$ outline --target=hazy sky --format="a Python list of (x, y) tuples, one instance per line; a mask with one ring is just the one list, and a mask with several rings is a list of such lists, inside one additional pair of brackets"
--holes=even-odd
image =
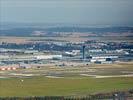
[(100, 25), (133, 25), (133, 0), (0, 0), (0, 21), (3, 22), (17, 22), (40, 23), (71, 23), (75, 24), (75, 23), (79, 24)]

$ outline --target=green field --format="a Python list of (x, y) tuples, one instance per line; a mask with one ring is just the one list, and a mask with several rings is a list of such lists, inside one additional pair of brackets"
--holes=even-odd
[(87, 95), (91, 94), (108, 92), (120, 90), (132, 89), (133, 87), (133, 78), (108, 78), (98, 79), (87, 77), (77, 77), (55, 78), (47, 78), (44, 76), (40, 76), (40, 77), (22, 78), (16, 78), (0, 79), (0, 96), (58, 96), (62, 95), (66, 96), (75, 95)]

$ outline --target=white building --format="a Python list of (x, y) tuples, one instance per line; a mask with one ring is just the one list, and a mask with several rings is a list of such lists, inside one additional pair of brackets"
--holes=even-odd
[(98, 62), (96, 61), (103, 63), (109, 63), (113, 61), (107, 61), (108, 57), (110, 59), (115, 59), (119, 57), (117, 56), (93, 56), (91, 60), (90, 61), (91, 63)]
[(118, 56), (93, 56), (92, 59), (104, 59), (109, 58), (114, 59), (118, 58)]
[(62, 58), (62, 55), (38, 55), (33, 57), (35, 57), (35, 58), (39, 60), (44, 59), (57, 59), (55, 58), (60, 59)]
[(89, 61), (93, 63), (97, 61), (101, 62), (105, 62), (107, 60), (105, 59), (92, 59)]

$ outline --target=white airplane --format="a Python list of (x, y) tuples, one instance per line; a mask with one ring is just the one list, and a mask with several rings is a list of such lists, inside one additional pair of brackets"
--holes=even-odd
[(65, 55), (70, 56), (75, 56), (79, 53), (77, 52), (71, 51), (73, 52), (65, 52)]

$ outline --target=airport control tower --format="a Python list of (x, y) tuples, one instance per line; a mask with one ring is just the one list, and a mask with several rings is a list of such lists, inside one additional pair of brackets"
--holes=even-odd
[(82, 56), (84, 61), (85, 57), (85, 45), (83, 45), (83, 55)]

